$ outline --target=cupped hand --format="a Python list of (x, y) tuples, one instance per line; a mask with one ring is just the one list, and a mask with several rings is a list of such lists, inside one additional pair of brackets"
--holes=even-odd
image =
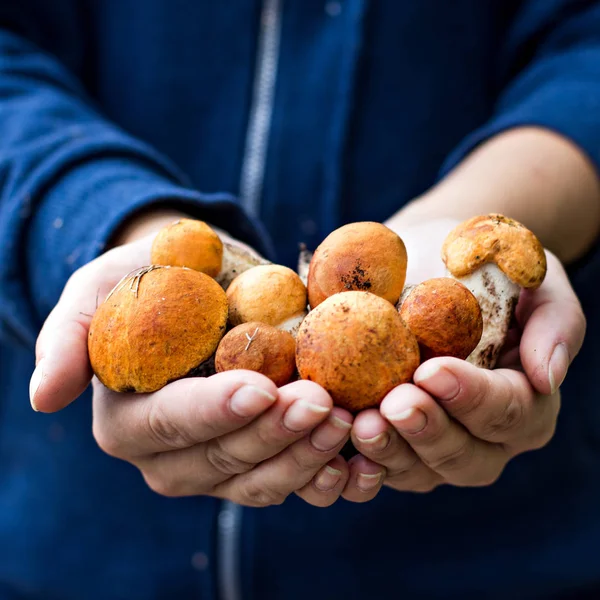
[[(244, 505), (263, 506), (280, 503), (293, 492), (315, 506), (328, 506), (339, 498), (348, 477), (347, 463), (337, 455), (350, 435), (352, 416), (346, 411), (332, 405), (331, 397), (315, 383), (298, 381), (278, 389), (269, 379), (257, 373), (239, 370), (202, 378), (190, 378), (174, 382), (151, 394), (115, 394), (93, 378), (93, 433), (100, 448), (110, 455), (129, 462), (138, 467), (149, 486), (158, 493), (169, 496), (206, 495), (228, 499)], [(64, 408), (85, 391), (93, 376), (87, 352), (88, 330), (96, 307), (126, 273), (148, 264), (153, 234), (111, 250), (74, 273), (44, 325), (36, 345), (37, 367), (31, 381), (32, 406), (40, 412), (54, 412)]]
[(152, 394), (126, 395), (111, 392), (94, 380), (94, 435), (100, 447), (110, 455), (127, 461), (138, 467), (151, 489), (165, 496), (205, 495), (228, 499), (246, 506), (266, 506), (280, 504), (293, 492), (317, 507), (330, 505), (341, 495), (347, 476), (347, 466), (338, 454), (349, 437), (352, 419), (348, 412), (332, 406), (331, 398), (318, 386), (309, 382), (295, 382), (278, 389), (268, 379), (254, 372), (237, 370), (218, 374), (207, 378), (193, 378), (172, 383)]
[(352, 430), (352, 442), (360, 454), (350, 461), (350, 478), (343, 495), (349, 499), (362, 498), (364, 494), (355, 483), (354, 472), (369, 470), (382, 472), (386, 486), (403, 491), (429, 491), (442, 484), (461, 486), (486, 486), (496, 481), (509, 460), (522, 453), (543, 447), (553, 437), (561, 401), (559, 388), (565, 377), (570, 364), (581, 349), (587, 322), (561, 263), (549, 252), (547, 278), (538, 290), (522, 292), (516, 312), (517, 329), (513, 331), (497, 369), (485, 371), (459, 359), (437, 358), (424, 362), (414, 374), (414, 383), (397, 387), (382, 402), (379, 410), (371, 409), (357, 415)]

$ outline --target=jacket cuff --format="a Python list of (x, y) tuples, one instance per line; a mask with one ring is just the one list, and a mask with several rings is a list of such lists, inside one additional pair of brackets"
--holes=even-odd
[(252, 246), (269, 258), (272, 254), (270, 244), (261, 224), (248, 216), (232, 196), (224, 193), (204, 194), (174, 183), (142, 162), (126, 158), (102, 158), (79, 165), (62, 177), (46, 192), (31, 221), (26, 242), (26, 256), (29, 287), (37, 320), (39, 325), (57, 301), (70, 275), (77, 269), (100, 255), (117, 229), (136, 212), (154, 206), (167, 206), (189, 213), (191, 217), (205, 220)]

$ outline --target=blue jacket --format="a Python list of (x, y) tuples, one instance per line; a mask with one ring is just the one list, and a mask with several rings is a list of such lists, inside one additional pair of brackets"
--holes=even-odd
[(600, 2), (580, 0), (227, 0), (4, 0), (0, 12), (0, 600), (192, 599), (249, 600), (425, 599), (600, 598), (600, 406), (597, 389), (600, 324), (594, 293), (600, 265), (596, 247), (569, 272), (588, 316), (588, 339), (568, 378), (556, 437), (547, 448), (515, 458), (495, 485), (477, 490), (443, 487), (426, 496), (383, 490), (373, 502), (362, 505), (341, 501), (328, 509), (312, 508), (293, 496), (280, 507), (244, 509), (210, 498), (167, 499), (149, 491), (136, 468), (102, 454), (92, 438), (89, 394), (57, 415), (35, 415), (28, 403), (28, 380), (33, 367), (35, 335), (72, 272), (99, 254), (116, 226), (140, 208), (170, 202), (231, 231), (280, 262), (295, 266), (298, 241), (313, 247), (332, 229), (350, 220), (384, 220), (454, 166), (474, 145), (507, 128), (534, 123), (560, 132), (579, 144), (600, 167)]

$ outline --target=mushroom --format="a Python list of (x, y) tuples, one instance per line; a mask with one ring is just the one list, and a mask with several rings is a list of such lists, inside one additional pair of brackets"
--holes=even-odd
[(180, 266), (186, 267), (203, 272), (216, 279), (225, 290), (235, 277), (249, 268), (262, 264), (269, 264), (269, 262), (253, 254), (241, 247), (222, 241), (218, 234), (208, 225), (202, 221), (190, 219), (180, 219), (162, 228), (154, 239), (151, 250), (151, 263), (157, 265)]
[(421, 361), (440, 356), (450, 356), (462, 359), (466, 359), (476, 347), (482, 336), (483, 322), (479, 303), (473, 294), (460, 282), (450, 277), (443, 277), (427, 280), (415, 286), (410, 287), (399, 309), (400, 315), (419, 343)]
[(543, 247), (535, 235), (521, 223), (499, 214), (490, 214), (471, 218), (457, 226), (445, 239), (442, 249), (442, 258), (449, 274), (465, 285), (476, 297), (481, 307), (483, 318), (483, 333), (479, 344), (467, 359), (470, 363), (485, 368), (493, 368), (503, 347), (519, 296), (522, 288), (535, 289), (541, 285), (546, 275), (547, 264)]
[(396, 305), (404, 286), (406, 276), (407, 256), (405, 245), (400, 237), (385, 225), (373, 222), (357, 222), (340, 227), (327, 236), (314, 252), (310, 264), (308, 276), (308, 295), (310, 307), (313, 309), (331, 295), (345, 291), (366, 291), (381, 297)]
[(297, 272), (301, 280), (306, 287), (308, 283), (308, 276), (310, 264), (312, 258), (312, 254), (307, 248), (305, 244), (300, 244), (300, 249), (298, 257), (297, 268)]
[(289, 332), (295, 336), (297, 329), (306, 315), (307, 303), (307, 293), (306, 288), (296, 273), (290, 268), (280, 265), (264, 265), (251, 268), (234, 279), (226, 292), (229, 303), (229, 322), (233, 327), (248, 322), (261, 322)]
[(286, 384), (291, 380), (296, 370), (295, 361), (295, 340), (291, 334), (267, 324), (255, 322), (249, 322), (236, 326), (225, 335), (218, 346), (215, 357), (216, 372), (238, 369), (244, 369), (259, 372), (273, 381), (278, 387)]
[(335, 404), (354, 412), (377, 405), (394, 387), (410, 381), (419, 364), (419, 347), (415, 337), (405, 324), (394, 306), (386, 300), (369, 292), (351, 291), (332, 295), (310, 312), (301, 325), (296, 341), (296, 362), (300, 378), (316, 382), (329, 392)]
[(88, 336), (88, 348), (91, 365), (96, 376), (109, 389), (119, 392), (139, 393), (156, 391), (170, 382), (195, 373), (214, 353), (226, 330), (228, 311), (226, 294), (216, 281), (204, 273), (185, 268), (152, 265), (138, 270), (123, 278), (113, 289), (94, 314)]

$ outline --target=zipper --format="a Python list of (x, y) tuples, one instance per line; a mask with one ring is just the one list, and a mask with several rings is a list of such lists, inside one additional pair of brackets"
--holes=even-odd
[(217, 539), (217, 584), (219, 600), (241, 600), (241, 579), (239, 565), (239, 553), (242, 511), (242, 507), (230, 501), (224, 501), (218, 514), (217, 528), (218, 532)]
[[(250, 215), (255, 217), (259, 215), (264, 178), (269, 137), (273, 112), (280, 44), (282, 8), (283, 0), (264, 0), (262, 6), (253, 92), (240, 179), (240, 199), (243, 207)], [(217, 582), (218, 596), (220, 600), (242, 600), (240, 564), (240, 555), (242, 507), (230, 501), (224, 501), (221, 506), (217, 521)]]
[(281, 32), (282, 8), (283, 0), (264, 0), (261, 13), (254, 86), (240, 180), (240, 197), (242, 205), (251, 216), (258, 216), (263, 188), (266, 160), (274, 104)]

